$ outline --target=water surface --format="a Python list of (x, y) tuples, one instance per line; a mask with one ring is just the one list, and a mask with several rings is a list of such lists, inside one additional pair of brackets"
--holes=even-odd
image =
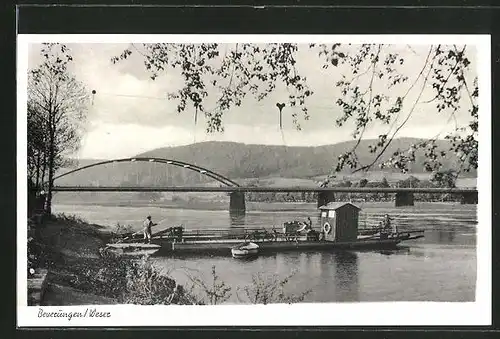
[[(474, 301), (476, 282), (476, 228), (477, 222), (476, 205), (418, 203), (413, 207), (396, 208), (389, 203), (369, 204), (359, 204), (363, 209), (360, 218), (360, 227), (369, 227), (377, 224), (384, 213), (389, 213), (402, 230), (425, 229), (425, 238), (406, 242), (397, 251), (283, 253), (260, 257), (251, 261), (242, 261), (227, 257), (154, 257), (155, 264), (182, 284), (190, 285), (193, 277), (201, 278), (208, 282), (211, 278), (212, 265), (216, 267), (216, 272), (225, 283), (232, 287), (232, 294), (229, 303), (247, 302), (243, 288), (252, 284), (252, 277), (259, 273), (266, 277), (274, 275), (279, 279), (291, 276), (285, 292), (296, 295), (310, 290), (304, 301), (315, 302), (392, 301)], [(228, 211), (151, 207), (118, 207), (86, 205), (59, 205), (54, 206), (55, 212), (77, 215), (89, 222), (114, 227), (117, 223), (129, 225), (136, 230), (140, 229), (141, 222), (147, 214), (152, 215), (154, 221), (159, 223), (158, 229), (181, 224), (188, 229), (211, 228), (228, 228), (237, 226), (258, 227), (280, 227), (284, 221), (303, 220), (309, 215), (318, 228), (318, 213), (313, 204), (289, 204), (285, 209), (282, 204), (276, 209), (271, 203), (259, 210), (249, 210), (244, 218), (230, 218)]]

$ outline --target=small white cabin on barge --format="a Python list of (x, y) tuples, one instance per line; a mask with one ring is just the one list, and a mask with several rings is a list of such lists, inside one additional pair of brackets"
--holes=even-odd
[(331, 202), (326, 205), (319, 207), (321, 213), (320, 216), (320, 221), (325, 240), (335, 242), (349, 242), (356, 241), (358, 236), (358, 229), (359, 211), (362, 209), (350, 202)]

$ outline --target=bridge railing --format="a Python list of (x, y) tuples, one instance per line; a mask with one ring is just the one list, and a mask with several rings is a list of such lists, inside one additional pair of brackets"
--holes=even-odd
[(85, 186), (55, 186), (52, 190), (63, 192), (243, 192), (301, 192), (318, 192), (369, 193), (463, 193), (476, 193), (479, 191), (475, 188), (386, 188), (334, 187), (328, 188), (306, 187), (245, 187), (241, 186), (237, 187), (219, 187), (187, 186), (141, 187)]

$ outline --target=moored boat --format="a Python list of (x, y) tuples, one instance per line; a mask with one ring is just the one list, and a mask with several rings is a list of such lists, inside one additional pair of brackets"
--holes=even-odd
[(156, 244), (132, 243), (111, 243), (106, 245), (106, 249), (120, 255), (131, 255), (136, 256), (153, 255), (161, 249), (161, 246)]
[[(333, 202), (320, 207), (320, 230), (313, 230), (309, 222), (305, 228), (305, 223), (294, 221), (285, 223), (282, 232), (278, 231), (274, 225), (270, 228), (261, 227), (256, 228), (192, 229), (185, 230), (184, 227), (171, 227), (153, 235), (151, 242), (155, 248), (141, 248), (143, 244), (137, 244), (139, 240), (128, 237), (122, 240), (122, 245), (115, 244), (116, 250), (123, 252), (131, 252), (150, 251), (156, 253), (159, 249), (162, 254), (185, 254), (208, 255), (231, 255), (236, 258), (246, 258), (259, 255), (289, 251), (322, 251), (345, 250), (375, 250), (395, 248), (400, 242), (417, 239), (424, 237), (424, 230), (406, 230), (400, 233), (397, 227), (379, 227), (372, 229), (358, 229), (359, 212), (360, 208), (352, 203), (338, 202)], [(137, 247), (134, 251), (118, 248), (127, 246)]]
[(234, 259), (235, 258), (248, 258), (252, 257), (257, 256), (259, 251), (259, 247), (260, 246), (255, 243), (251, 242), (244, 242), (246, 243), (238, 244), (238, 245), (231, 248), (231, 253)]

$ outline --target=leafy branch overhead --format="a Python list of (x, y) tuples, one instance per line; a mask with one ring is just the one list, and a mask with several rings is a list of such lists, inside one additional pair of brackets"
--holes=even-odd
[[(314, 94), (298, 64), (299, 52), (308, 50), (314, 54), (324, 70), (330, 72), (332, 115), (331, 123), (341, 127), (346, 125), (352, 128), (352, 136), (356, 141), (355, 146), (338, 156), (337, 172), (349, 168), (354, 171), (368, 170), (375, 166), (395, 168), (407, 173), (410, 163), (415, 162), (416, 152), (423, 152), (427, 159), (422, 165), (428, 171), (441, 170), (443, 157), (452, 152), (459, 156), (460, 162), (457, 173), (477, 169), (478, 95), (477, 77), (472, 76), (473, 64), (467, 46), (445, 45), (430, 45), (419, 63), (408, 64), (409, 56), (416, 53), (411, 46), (374, 44), (351, 45), (347, 44), (321, 44), (299, 45), (291, 43), (252, 44), (248, 43), (226, 44), (160, 44), (131, 45), (120, 55), (112, 58), (113, 64), (126, 59), (135, 51), (143, 57), (146, 70), (154, 80), (164, 73), (181, 77), (182, 85), (167, 97), (177, 102), (177, 111), (182, 112), (191, 107), (206, 116), (208, 133), (224, 131), (223, 120), (225, 114), (235, 107), (242, 105), (248, 95), (261, 102), (278, 88), (284, 87), (289, 95), (283, 103), (288, 107), (296, 107), (302, 114), (302, 119), (308, 120)], [(425, 112), (431, 121), (435, 115), (444, 115), (454, 130), (412, 145), (409, 149), (399, 149), (391, 154), (385, 154), (390, 146), (417, 111)], [(369, 151), (373, 156), (369, 163), (361, 163), (357, 153), (365, 133), (374, 128), (382, 130), (375, 143), (369, 146)], [(468, 123), (458, 122), (457, 114), (468, 110), (470, 117)], [(436, 141), (443, 138), (449, 141), (448, 149), (438, 149)], [(301, 129), (300, 119), (294, 109), (293, 119), (296, 129)]]
[[(111, 59), (113, 63), (126, 59), (131, 55), (133, 51), (140, 53), (144, 58), (145, 67), (154, 81), (163, 72), (175, 71), (179, 73), (183, 80), (183, 85), (176, 91), (168, 94), (168, 98), (177, 100), (177, 112), (184, 112), (189, 105), (204, 114), (208, 121), (207, 132), (219, 132), (224, 130), (223, 123), (224, 113), (236, 106), (240, 106), (247, 95), (251, 95), (258, 101), (265, 99), (276, 87), (278, 83), (284, 84), (290, 93), (286, 105), (299, 107), (305, 119), (309, 117), (306, 102), (307, 98), (313, 94), (307, 85), (307, 78), (300, 75), (296, 67), (295, 54), (299, 48), (294, 44), (275, 44), (259, 45), (245, 43), (232, 46), (213, 44), (144, 44), (140, 47), (133, 45), (118, 56)], [(293, 119), (299, 129), (300, 127), (296, 113)], [(215, 98), (208, 98), (208, 93), (217, 93)]]

